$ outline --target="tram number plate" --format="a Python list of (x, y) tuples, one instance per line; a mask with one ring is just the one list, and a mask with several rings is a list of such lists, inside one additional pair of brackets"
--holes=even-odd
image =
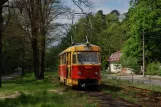
[(90, 50), (90, 46), (84, 46), (85, 51), (86, 50)]
[(91, 72), (93, 70), (86, 70), (86, 72)]

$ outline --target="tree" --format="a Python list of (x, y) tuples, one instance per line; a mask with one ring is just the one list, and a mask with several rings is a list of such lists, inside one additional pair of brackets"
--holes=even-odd
[[(95, 15), (93, 14), (88, 15), (88, 17), (84, 17), (80, 19), (79, 20), (77, 23), (72, 26), (70, 32), (68, 33), (74, 35), (74, 41), (79, 42), (84, 42), (84, 41), (85, 36), (88, 36), (90, 43), (98, 45), (102, 48), (102, 57), (104, 61), (112, 52), (114, 52), (120, 50), (122, 45), (124, 42), (126, 38), (126, 21), (119, 22), (119, 12), (116, 10), (112, 11), (110, 14), (104, 15), (102, 10), (99, 10)], [(92, 22), (92, 27), (91, 29), (91, 24)], [(91, 23), (89, 22), (91, 21)], [(115, 14), (116, 13), (118, 14)], [(90, 18), (90, 21), (89, 20)]]
[[(67, 12), (68, 12), (68, 8), (66, 11), (62, 6), (56, 4), (60, 3), (59, 2), (59, 0), (33, 0), (14, 0), (14, 6), (15, 4), (17, 8), (18, 6), (21, 11), (22, 9), (22, 15), (16, 18), (21, 20), (24, 18), (26, 18), (26, 20), (21, 22), (20, 24), (21, 28), (27, 33), (31, 41), (32, 46), (33, 58), (34, 71), (36, 79), (43, 79), (44, 77), (44, 70), (45, 46), (46, 48), (45, 44), (49, 27), (50, 22), (58, 16)], [(77, 0), (79, 1), (75, 0), (73, 1), (79, 6), (80, 3), (85, 3), (83, 4), (87, 5), (87, 2), (85, 1)]]
[[(36, 79), (43, 79), (44, 77), (44, 66), (45, 48), (45, 43), (47, 32), (49, 28), (49, 25), (52, 20), (51, 18), (53, 18), (58, 16), (60, 13), (55, 14), (55, 11), (53, 5), (56, 6), (54, 3), (59, 3), (58, 1), (52, 0), (41, 0), (43, 1), (37, 0), (14, 0), (13, 3), (15, 6), (22, 10), (22, 13), (19, 17), (17, 14), (17, 17), (19, 24), (21, 27), (26, 33), (30, 39), (32, 46), (33, 59), (34, 71)], [(23, 20), (23, 18), (26, 18), (26, 20)], [(16, 14), (16, 10), (15, 8), (15, 12)], [(51, 17), (51, 13), (53, 16)]]
[[(24, 75), (24, 68), (25, 68), (32, 65), (31, 64), (30, 62), (32, 62), (31, 58), (31, 54), (30, 43), (29, 39), (26, 35), (24, 31), (21, 29), (17, 23), (16, 18), (14, 15), (14, 11), (12, 10), (11, 9), (9, 15), (7, 12), (4, 16), (4, 20), (8, 20), (9, 19), (9, 21), (3, 33), (3, 42), (2, 40), (3, 46), (3, 50), (2, 54), (3, 58), (2, 59), (3, 63), (2, 66), (4, 72), (5, 70), (5, 74), (14, 72), (14, 69), (18, 67), (21, 67), (22, 69), (22, 75)], [(9, 16), (10, 18), (8, 18)]]
[(2, 69), (1, 71), (2, 65), (2, 57), (1, 59), (2, 55), (2, 38), (3, 24), (3, 20), (2, 13), (3, 5), (9, 0), (1, 0), (0, 3), (0, 88), (1, 86), (1, 73)]
[[(56, 33), (57, 37), (58, 36), (59, 40), (56, 41), (60, 41), (59, 42), (58, 46), (50, 47), (46, 53), (47, 54), (46, 57), (46, 61), (45, 59), (46, 64), (45, 64), (47, 68), (54, 69), (54, 71), (57, 67), (59, 59), (58, 58), (58, 54), (63, 50), (68, 47), (72, 44), (71, 37), (74, 37), (74, 41), (80, 42), (81, 40), (82, 39), (77, 39), (77, 33), (76, 35), (78, 28), (82, 27), (78, 24), (79, 25), (75, 24), (73, 26), (73, 22), (72, 24), (67, 24), (63, 25), (60, 23), (56, 24), (60, 27), (62, 27), (59, 29), (61, 29), (59, 33)], [(84, 12), (84, 6), (86, 7), (90, 7), (92, 5), (90, 1), (88, 0), (72, 0), (72, 1), (81, 11), (82, 12), (78, 13), (72, 10), (71, 11), (70, 13), (73, 13), (71, 14), (72, 18), (72, 22), (73, 20), (73, 16), (76, 14), (88, 14)], [(84, 40), (84, 36), (82, 36), (78, 37), (81, 38), (83, 37), (83, 41)], [(87, 18), (84, 20), (88, 20)], [(91, 14), (90, 17), (92, 16)], [(86, 28), (88, 28), (87, 26)], [(56, 32), (58, 32), (57, 30)]]
[[(160, 41), (161, 41), (160, 37), (161, 31), (161, 15), (160, 11), (161, 1), (159, 0), (153, 0), (155, 1), (147, 0), (132, 0), (131, 3), (131, 7), (127, 15), (128, 19), (127, 18), (128, 24), (127, 22), (129, 29), (128, 35), (128, 39), (125, 43), (122, 49), (123, 55), (122, 57), (126, 59), (123, 60), (126, 60), (130, 58), (138, 60), (137, 61), (137, 65), (139, 65), (140, 65), (143, 60), (142, 59), (142, 50), (143, 34), (145, 37), (145, 56), (146, 64), (148, 64), (150, 62), (157, 61), (161, 61), (161, 56), (160, 58), (161, 50), (160, 52), (161, 45), (159, 45)], [(135, 65), (131, 63), (133, 62), (130, 63), (133, 65)], [(137, 67), (141, 68), (139, 66)], [(135, 61), (134, 63), (136, 63)]]
[(105, 29), (105, 22), (103, 12), (101, 10), (97, 12), (96, 15), (90, 14), (89, 14), (84, 17), (80, 19), (79, 20), (78, 22), (71, 27), (71, 29), (70, 33), (71, 33), (75, 36), (73, 36), (75, 41), (78, 42), (85, 42), (85, 39), (87, 35), (89, 39), (89, 42), (94, 44), (98, 44), (99, 37), (99, 33), (104, 29)]
[(47, 53), (46, 58), (45, 62), (46, 61), (45, 67), (49, 69), (50, 70), (55, 70), (53, 71), (57, 70), (59, 61), (59, 57), (58, 56), (60, 52), (70, 46), (71, 46), (71, 40), (69, 39), (71, 36), (72, 35), (68, 35), (65, 37), (61, 38), (61, 41), (58, 46), (55, 46), (51, 48), (50, 47), (46, 53), (46, 55)]

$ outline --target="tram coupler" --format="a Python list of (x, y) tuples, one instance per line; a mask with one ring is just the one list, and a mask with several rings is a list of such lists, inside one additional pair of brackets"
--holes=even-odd
[(87, 86), (84, 84), (82, 84), (81, 87), (85, 88)]

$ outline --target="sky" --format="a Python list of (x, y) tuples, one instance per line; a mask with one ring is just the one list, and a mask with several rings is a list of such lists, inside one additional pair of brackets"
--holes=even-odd
[(104, 14), (107, 14), (113, 10), (117, 10), (122, 14), (128, 11), (129, 5), (130, 0), (92, 0), (94, 3), (94, 12), (97, 12), (99, 10), (103, 10)]
[[(103, 13), (106, 14), (110, 13), (112, 10), (117, 10), (122, 14), (127, 12), (130, 6), (129, 5), (130, 0), (90, 0), (88, 1), (92, 1), (93, 4), (91, 8), (90, 9), (88, 8), (84, 8), (84, 11), (88, 13), (93, 12), (91, 13), (95, 13), (100, 10), (103, 10)], [(72, 8), (72, 10), (74, 10), (76, 12), (81, 12), (79, 8), (75, 5), (74, 4), (72, 1), (73, 0), (61, 0), (61, 1), (64, 6)], [(66, 23), (70, 23), (73, 21), (69, 21), (69, 19), (62, 18), (64, 19), (61, 21), (61, 22)], [(76, 22), (78, 18), (77, 17), (75, 14), (75, 22)], [(62, 19), (57, 20), (60, 22), (60, 21)]]
[[(99, 10), (103, 10), (104, 14), (108, 14), (110, 12), (115, 9), (115, 10), (119, 10), (121, 14), (122, 14), (128, 11), (129, 5), (130, 0), (88, 0), (93, 2), (93, 5), (91, 9), (90, 9), (86, 11), (95, 13)], [(64, 5), (67, 6), (68, 6), (72, 8), (76, 11), (80, 11), (79, 10), (76, 6), (75, 7), (71, 1), (73, 0), (61, 0)]]

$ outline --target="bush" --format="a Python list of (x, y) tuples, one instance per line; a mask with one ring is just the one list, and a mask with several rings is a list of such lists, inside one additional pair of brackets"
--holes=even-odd
[(120, 62), (122, 66), (122, 67), (129, 68), (133, 70), (133, 72), (138, 73), (140, 72), (140, 66), (138, 62), (139, 62), (137, 58), (136, 57), (128, 56), (129, 57), (122, 55), (121, 57), (121, 61)]
[(151, 75), (160, 75), (161, 77), (161, 63), (159, 62), (153, 62), (149, 64), (148, 63), (147, 70), (146, 74)]
[(102, 70), (105, 71), (107, 68), (107, 62), (108, 61), (104, 60), (101, 65)]

